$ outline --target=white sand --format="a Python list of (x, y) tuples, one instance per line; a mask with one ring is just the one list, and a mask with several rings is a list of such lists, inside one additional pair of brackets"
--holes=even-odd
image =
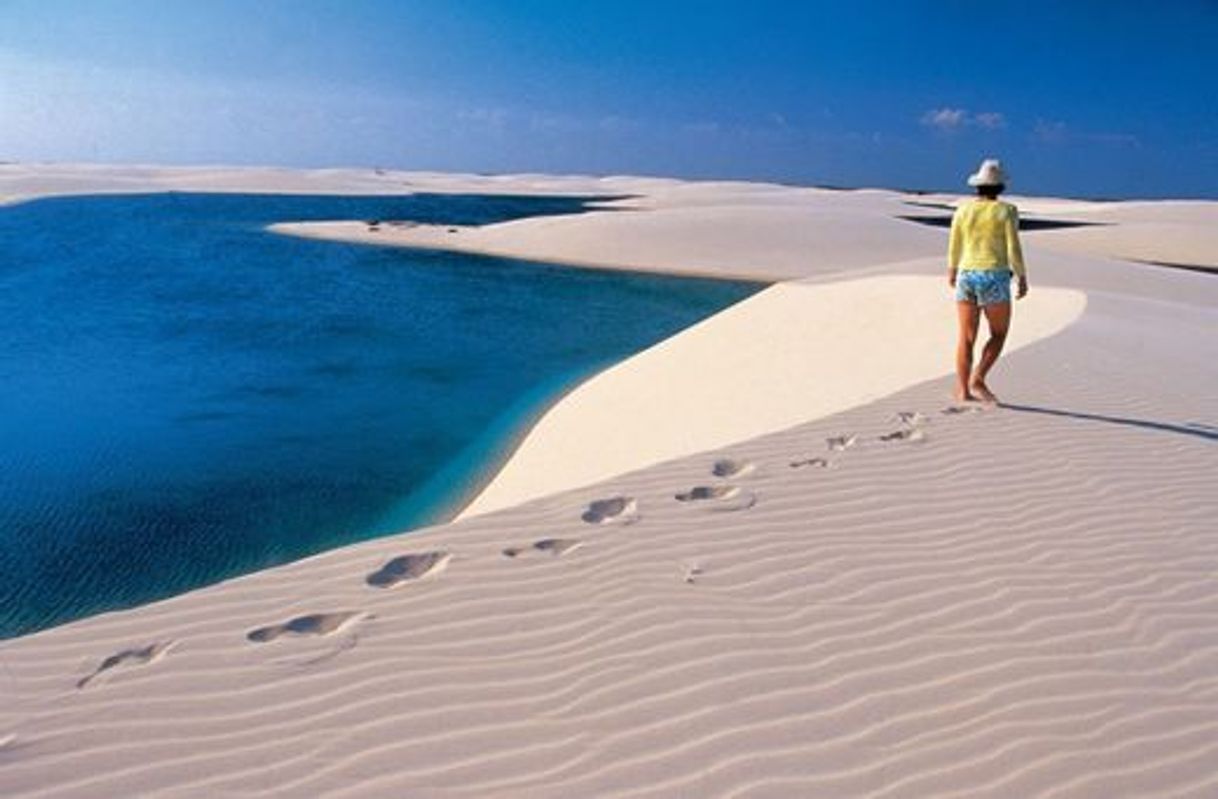
[[(1115, 260), (1110, 255), (1201, 264), (1216, 204), (1096, 204), (1020, 198), (1024, 210), (1069, 218), (1103, 215), (1113, 226), (1032, 233), (1025, 240), (1034, 291), (1016, 308), (1015, 337), (992, 382), (1012, 407), (948, 414), (951, 308), (941, 276), (944, 232), (891, 218), (945, 198), (658, 180), (318, 173), (0, 167), (0, 198), (77, 191), (166, 189), (246, 190), (600, 192), (635, 194), (627, 210), (520, 222), (450, 233), (420, 228), (391, 231), (410, 243), (605, 266), (797, 279), (768, 290), (590, 380), (548, 413), (481, 499), (479, 511), (539, 498), (441, 527), (358, 545), (125, 613), (111, 614), (0, 644), (0, 795), (603, 797), (607, 796), (1211, 796), (1218, 792), (1218, 485), (1218, 285), (1212, 276)], [(337, 223), (296, 233), (366, 236), (366, 226)]]
[[(467, 516), (511, 506), (525, 500), (592, 483), (651, 464), (736, 443), (854, 407), (940, 375), (949, 367), (942, 344), (954, 335), (955, 319), (945, 311), (945, 287), (942, 278), (903, 274), (826, 283), (782, 282), (690, 329), (623, 362), (579, 386), (537, 423), (503, 470), (462, 514)], [(1013, 350), (1060, 330), (1082, 314), (1086, 296), (1076, 291), (1042, 287), (1038, 293), (1036, 312), (1021, 320), (1009, 344)]]

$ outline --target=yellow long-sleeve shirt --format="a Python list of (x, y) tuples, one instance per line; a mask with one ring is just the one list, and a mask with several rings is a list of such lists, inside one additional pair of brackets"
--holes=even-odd
[(1017, 208), (1010, 203), (994, 200), (976, 199), (962, 205), (954, 212), (951, 227), (948, 258), (950, 267), (959, 269), (986, 270), (1012, 269), (1020, 278), (1026, 275), (1019, 237), (1019, 220)]

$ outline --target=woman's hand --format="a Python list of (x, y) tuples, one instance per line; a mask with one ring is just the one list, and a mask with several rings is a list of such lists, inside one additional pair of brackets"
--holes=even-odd
[(949, 286), (955, 289), (957, 280), (957, 269), (949, 267), (948, 278)]
[(1017, 299), (1021, 299), (1025, 297), (1028, 291), (1028, 284), (1026, 276), (1020, 276), (1018, 280)]

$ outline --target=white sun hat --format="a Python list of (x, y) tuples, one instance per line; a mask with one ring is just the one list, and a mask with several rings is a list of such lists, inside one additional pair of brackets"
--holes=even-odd
[(969, 176), (967, 181), (969, 186), (975, 187), (984, 186), (994, 186), (1007, 183), (1007, 176), (999, 159), (985, 159), (975, 174)]

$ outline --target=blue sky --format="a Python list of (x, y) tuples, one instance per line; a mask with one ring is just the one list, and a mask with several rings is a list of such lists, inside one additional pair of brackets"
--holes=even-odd
[(762, 179), (807, 184), (955, 189), (982, 156), (1001, 156), (1012, 174), (1012, 192), (1081, 196), (1218, 196), (1218, 2), (1210, 0), (1023, 2), (866, 2), (492, 0), (207, 0), (0, 0), (0, 160), (366, 166), (495, 172), (534, 171)]

